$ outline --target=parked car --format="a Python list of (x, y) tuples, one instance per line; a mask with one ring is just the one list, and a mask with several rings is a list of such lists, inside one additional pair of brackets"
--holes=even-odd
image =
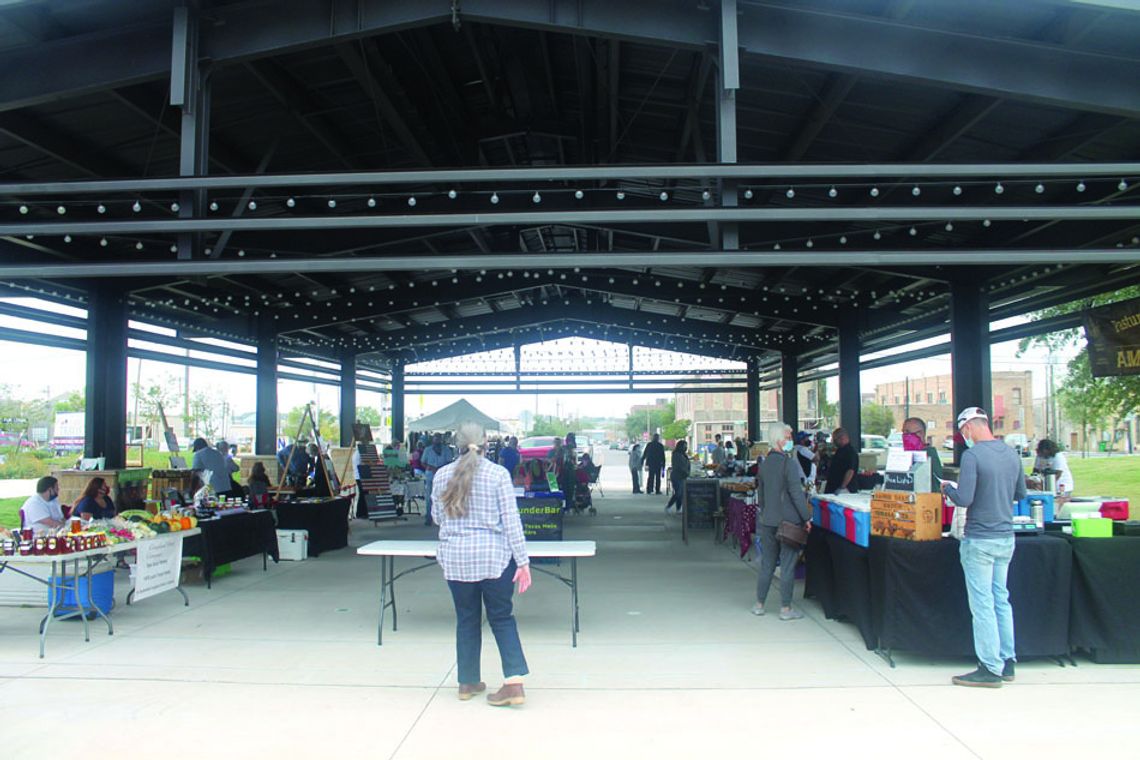
[(954, 437), (951, 435), (946, 437), (943, 444), (943, 448), (949, 450), (954, 450)]
[(903, 447), (903, 435), (901, 431), (894, 431), (887, 437), (888, 445), (891, 447)]
[(1007, 434), (1003, 439), (1005, 443), (1015, 449), (1020, 458), (1026, 456), (1030, 450), (1028, 438), (1025, 434)]
[(536, 459), (544, 459), (550, 452), (553, 449), (555, 436), (534, 436), (525, 438), (519, 442), (519, 449), (521, 460), (524, 461)]
[(861, 453), (872, 452), (876, 454), (876, 466), (878, 470), (886, 467), (889, 448), (888, 440), (885, 436), (865, 434), (861, 436)]

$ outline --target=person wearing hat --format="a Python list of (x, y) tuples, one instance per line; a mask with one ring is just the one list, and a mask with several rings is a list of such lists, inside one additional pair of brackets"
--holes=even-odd
[[(193, 455), (191, 469), (197, 473), (212, 487), (216, 495), (220, 498), (226, 498), (230, 493), (231, 487), (230, 474), (225, 456), (216, 448), (211, 448), (204, 438), (198, 437), (193, 441), (192, 446)], [(204, 473), (209, 473), (208, 480)]]
[(967, 447), (961, 458), (958, 485), (943, 481), (941, 492), (966, 511), (966, 525), (960, 545), (960, 559), (963, 569), (973, 623), (974, 644), (979, 664), (976, 671), (952, 678), (954, 685), (997, 688), (1015, 678), (1015, 647), (1013, 614), (1007, 586), (1008, 569), (1014, 552), (1012, 504), (1026, 495), (1025, 477), (1016, 451), (993, 437), (986, 412), (978, 407), (967, 407), (957, 417), (957, 427)]
[(801, 431), (795, 435), (795, 450), (796, 460), (803, 473), (801, 480), (804, 484), (816, 482), (816, 454), (812, 447), (812, 438), (809, 432)]

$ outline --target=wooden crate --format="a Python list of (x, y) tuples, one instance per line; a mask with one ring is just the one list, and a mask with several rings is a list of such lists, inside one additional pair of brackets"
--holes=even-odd
[(51, 474), (60, 482), (60, 504), (74, 505), (92, 478), (101, 477), (110, 485), (112, 497), (118, 510), (142, 508), (145, 502), (151, 472), (149, 468), (132, 468), (120, 470), (103, 470), (91, 471), (69, 470), (53, 470)]
[(151, 479), (150, 498), (159, 501), (164, 500), (168, 490), (173, 489), (181, 493), (188, 493), (192, 490), (193, 470), (153, 470)]

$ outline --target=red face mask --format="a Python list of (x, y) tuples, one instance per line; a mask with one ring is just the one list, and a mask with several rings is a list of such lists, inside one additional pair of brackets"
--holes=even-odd
[(912, 433), (903, 433), (903, 447), (905, 451), (923, 451), (925, 447), (923, 440), (919, 435)]

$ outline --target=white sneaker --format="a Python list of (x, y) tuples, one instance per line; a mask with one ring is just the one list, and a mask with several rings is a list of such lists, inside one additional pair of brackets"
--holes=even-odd
[(794, 608), (790, 608), (787, 610), (782, 610), (779, 614), (779, 619), (782, 621), (790, 621), (804, 618), (804, 614), (799, 610)]
[(765, 610), (764, 606), (756, 602), (751, 609), (751, 613), (757, 616), (761, 616), (765, 615)]

